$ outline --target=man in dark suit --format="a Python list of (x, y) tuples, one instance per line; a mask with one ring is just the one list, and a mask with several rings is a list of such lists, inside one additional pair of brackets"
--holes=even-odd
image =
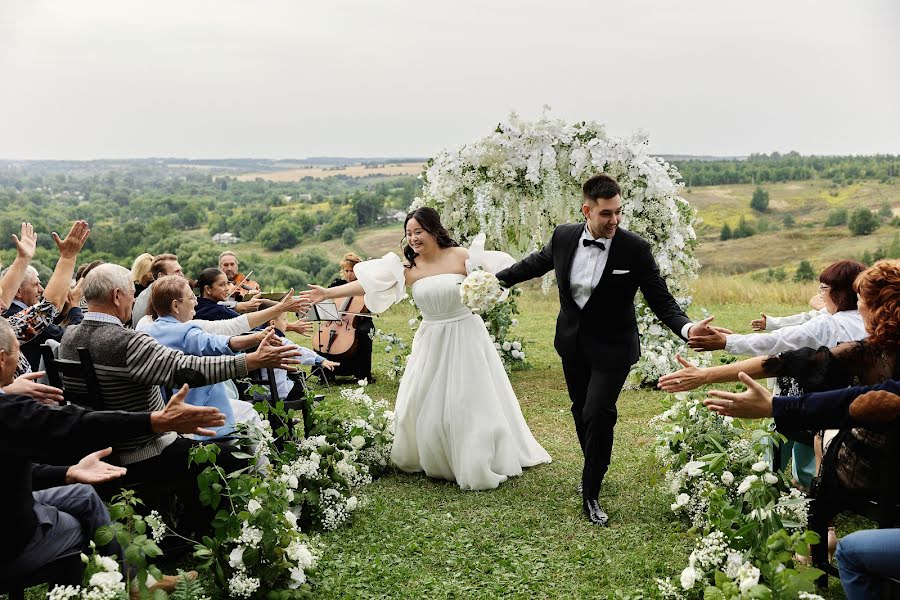
[(653, 257), (649, 243), (635, 234), (620, 228), (622, 201), (618, 184), (608, 175), (598, 175), (584, 182), (582, 211), (585, 223), (566, 224), (557, 227), (545, 247), (496, 275), (507, 287), (555, 271), (560, 300), (554, 346), (561, 358), (577, 434), (584, 456), (581, 490), (585, 515), (592, 524), (608, 525), (608, 516), (598, 504), (599, 491), (610, 462), (614, 428), (617, 419), (616, 400), (631, 368), (641, 355), (634, 303), (635, 292), (640, 289), (650, 307), (661, 321), (686, 340), (693, 325), (696, 333), (707, 330), (706, 320), (695, 327), (670, 294)]

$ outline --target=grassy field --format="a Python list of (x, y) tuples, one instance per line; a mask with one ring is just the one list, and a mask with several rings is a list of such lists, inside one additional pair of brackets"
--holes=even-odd
[[(885, 203), (891, 204), (895, 214), (900, 213), (900, 183), (886, 184), (869, 181), (833, 188), (828, 181), (813, 180), (763, 186), (770, 194), (769, 212), (764, 216), (750, 209), (749, 205), (755, 185), (735, 185), (700, 187), (685, 190), (683, 197), (697, 209), (702, 222), (697, 231), (701, 244), (696, 256), (706, 272), (730, 274), (749, 272), (784, 265), (790, 273), (802, 259), (810, 260), (816, 271), (837, 260), (861, 256), (866, 250), (872, 252), (879, 247), (888, 247), (900, 229), (883, 224), (873, 235), (853, 237), (846, 226), (823, 228), (829, 212), (836, 208), (846, 208), (850, 212), (861, 206), (877, 211)], [(743, 214), (750, 223), (758, 224), (760, 218), (767, 220), (775, 230), (736, 240), (719, 241), (720, 230), (726, 221), (733, 229)], [(791, 215), (797, 225), (791, 229), (783, 228), (782, 221), (786, 215)]]

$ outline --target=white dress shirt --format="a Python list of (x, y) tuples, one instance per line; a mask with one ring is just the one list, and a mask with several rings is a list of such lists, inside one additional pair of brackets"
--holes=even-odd
[[(614, 238), (594, 238), (585, 223), (581, 238), (578, 240), (570, 275), (570, 290), (577, 305), (583, 309), (601, 278), (607, 263), (610, 249)], [(582, 240), (593, 240), (604, 243), (605, 249), (601, 250), (598, 246), (592, 245), (585, 246)], [(682, 327), (681, 336), (686, 340), (693, 323), (689, 322)]]
[[(606, 266), (611, 245), (613, 240), (605, 238), (594, 238), (585, 224), (582, 235), (577, 244), (570, 275), (570, 288), (574, 299), (579, 308), (583, 308), (588, 301), (594, 289), (598, 284)], [(605, 245), (605, 250), (601, 250), (597, 245), (584, 246), (583, 240), (595, 240)]]
[(732, 334), (726, 336), (726, 351), (732, 354), (741, 354), (753, 356), (775, 355), (785, 351), (807, 348), (817, 349), (821, 346), (832, 347), (840, 343), (865, 339), (868, 335), (861, 316), (858, 310), (847, 310), (831, 314), (821, 314), (803, 324), (785, 327), (772, 332), (749, 334)]

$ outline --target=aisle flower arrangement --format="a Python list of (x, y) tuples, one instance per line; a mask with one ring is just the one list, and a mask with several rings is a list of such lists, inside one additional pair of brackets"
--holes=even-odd
[[(525, 121), (514, 113), (491, 134), (460, 147), (446, 149), (428, 161), (423, 176), (423, 195), (415, 200), (412, 207), (431, 206), (439, 211), (443, 224), (464, 244), (483, 231), (489, 247), (509, 252), (518, 258), (543, 246), (558, 224), (582, 221), (580, 185), (598, 172), (615, 176), (623, 191), (623, 226), (649, 241), (661, 272), (676, 299), (684, 307), (690, 304), (689, 284), (699, 269), (694, 257), (696, 213), (682, 197), (678, 171), (663, 160), (648, 154), (648, 136), (642, 132), (625, 138), (610, 138), (603, 125), (596, 122), (567, 123), (546, 113), (535, 121)], [(675, 335), (660, 326), (643, 300), (639, 298), (638, 309), (643, 354), (629, 382), (644, 385), (677, 368), (673, 352), (681, 343)], [(549, 289), (552, 280), (545, 278), (545, 289)]]
[(770, 429), (770, 422), (740, 422), (706, 410), (701, 401), (703, 393), (675, 393), (669, 408), (650, 422), (656, 433), (656, 455), (665, 472), (665, 483), (673, 496), (671, 510), (701, 536), (676, 582), (669, 578), (657, 580), (658, 591), (664, 598), (798, 598), (816, 598), (814, 583), (822, 571), (810, 568), (794, 569), (793, 555), (809, 555), (809, 545), (818, 541), (816, 534), (806, 529), (808, 500), (801, 491), (791, 488), (784, 474), (772, 471), (769, 459), (772, 447), (784, 439)]

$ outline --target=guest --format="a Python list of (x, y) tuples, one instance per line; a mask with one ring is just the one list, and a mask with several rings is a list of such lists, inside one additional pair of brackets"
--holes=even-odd
[[(158, 317), (148, 329), (148, 334), (164, 346), (195, 356), (212, 356), (233, 355), (235, 351), (249, 350), (259, 345), (270, 330), (266, 330), (243, 336), (227, 336), (208, 334), (191, 321), (197, 301), (186, 279), (176, 276), (165, 276), (155, 281), (152, 298), (153, 307)], [(234, 433), (235, 413), (240, 414), (242, 419), (236, 421), (260, 423), (258, 416), (251, 403), (230, 399), (224, 382), (209, 385), (191, 389), (185, 401), (196, 406), (213, 406), (226, 416), (225, 425), (216, 430), (217, 438)]]
[(226, 276), (219, 268), (208, 268), (201, 272), (196, 281), (196, 285), (199, 292), (198, 297), (198, 304), (196, 310), (196, 318), (210, 321), (230, 319), (237, 317), (241, 313), (246, 313), (258, 310), (264, 302), (260, 299), (254, 299), (244, 302), (235, 303), (229, 300), (229, 292), (231, 288)]
[[(859, 261), (844, 260), (834, 263), (822, 271), (819, 277), (819, 293), (825, 305), (824, 313), (796, 325), (783, 327), (765, 334), (724, 334), (716, 330), (705, 336), (693, 336), (688, 343), (693, 349), (702, 350), (724, 349), (731, 354), (744, 354), (753, 356), (772, 355), (786, 351), (804, 348), (834, 347), (840, 343), (864, 339), (867, 335), (863, 320), (857, 308), (856, 293), (853, 288), (854, 279), (868, 267)], [(790, 440), (788, 446), (793, 459), (793, 478), (803, 487), (808, 490), (816, 471), (816, 455), (812, 443), (812, 433), (802, 439)], [(805, 391), (793, 377), (777, 377), (775, 385), (775, 393), (798, 395)], [(689, 364), (678, 358), (683, 365)], [(787, 450), (783, 458), (787, 460)]]
[[(112, 451), (106, 444), (147, 434), (170, 432), (210, 434), (204, 427), (221, 426), (223, 416), (213, 408), (188, 406), (183, 401), (188, 389), (182, 388), (163, 409), (152, 412), (89, 411), (72, 405), (51, 409), (27, 397), (10, 393), (18, 345), (15, 334), (5, 319), (0, 319), (0, 442), (0, 458), (4, 466), (7, 492), (0, 496), (0, 514), (4, 515), (4, 535), (0, 547), (0, 581), (14, 576), (21, 577), (74, 550), (85, 551), (97, 528), (110, 522), (106, 508), (91, 485), (114, 479), (124, 474), (125, 469), (101, 461)], [(172, 591), (176, 582), (174, 577), (161, 579), (157, 589)], [(62, 466), (35, 465), (32, 461), (44, 461)]]
[(260, 292), (260, 287), (257, 282), (247, 279), (243, 274), (239, 272), (239, 262), (234, 252), (226, 251), (220, 254), (218, 262), (218, 268), (225, 274), (230, 285), (229, 292), (229, 297), (234, 300), (239, 301), (246, 295)]
[[(297, 381), (291, 377), (291, 372), (283, 369), (274, 369), (274, 373), (279, 400), (296, 400), (301, 398), (304, 391), (302, 385), (296, 385)], [(295, 348), (300, 351), (300, 364), (322, 368), (334, 371), (341, 363), (329, 360), (310, 349), (297, 345), (285, 338), (284, 344)], [(284, 337), (284, 332), (291, 330), (283, 314), (268, 324), (274, 328), (277, 334)], [(268, 379), (266, 371), (262, 372), (262, 379)]]
[(143, 253), (136, 258), (132, 265), (131, 272), (135, 287), (135, 297), (139, 296), (141, 292), (148, 288), (154, 279), (150, 269), (154, 256), (148, 253)]
[[(168, 275), (178, 275), (183, 277), (183, 271), (176, 255), (167, 253), (155, 256), (149, 268), (152, 280)], [(133, 329), (137, 324), (147, 313), (151, 305), (150, 300), (153, 283), (151, 281), (149, 286), (145, 289), (135, 298), (132, 316), (133, 322), (129, 324)]]
[[(49, 339), (59, 340), (63, 334), (63, 328), (54, 322), (68, 320), (79, 323), (81, 316), (81, 310), (75, 305), (65, 313), (60, 313), (69, 298), (71, 281), (76, 259), (90, 232), (86, 221), (75, 221), (65, 239), (60, 239), (56, 233), (51, 234), (61, 254), (45, 291), (41, 286), (35, 271), (29, 264), (34, 254), (37, 238), (30, 224), (22, 223), (22, 237), (13, 236), (17, 249), (17, 256), (13, 263), (0, 274), (0, 303), (4, 303), (8, 297), (13, 303), (4, 314), (13, 326), (22, 349), (18, 354), (17, 376), (39, 370), (41, 355), (40, 346)], [(9, 290), (15, 290), (15, 300), (11, 296)]]
[[(82, 324), (69, 329), (64, 336), (60, 348), (60, 358), (78, 360), (77, 349), (83, 346), (90, 351), (101, 386), (105, 391), (106, 408), (136, 412), (159, 410), (163, 405), (159, 385), (174, 387), (176, 370), (195, 369), (209, 384), (245, 375), (250, 370), (269, 367), (287, 368), (296, 363), (299, 353), (294, 350), (270, 345), (272, 334), (268, 334), (256, 352), (231, 356), (194, 357), (165, 347), (146, 334), (124, 328), (123, 323), (130, 318), (134, 289), (129, 270), (117, 265), (105, 264), (94, 269), (85, 279), (84, 292), (89, 308)], [(199, 469), (188, 467), (188, 455), (195, 442), (172, 434), (145, 433), (114, 444), (113, 462), (130, 467), (122, 485), (126, 486), (135, 481), (161, 483), (170, 481), (175, 474), (197, 475)], [(220, 455), (220, 463), (236, 465), (225, 450)], [(77, 382), (67, 383), (68, 400), (72, 400), (70, 389)]]
[[(678, 357), (685, 368), (662, 377), (658, 386), (670, 392), (684, 391), (710, 383), (736, 380), (741, 371), (755, 378), (770, 376), (794, 378), (805, 392), (840, 389), (853, 384), (874, 385), (890, 379), (900, 379), (900, 364), (896, 361), (900, 340), (900, 270), (900, 260), (881, 260), (856, 277), (853, 287), (858, 296), (857, 307), (869, 336), (864, 340), (842, 343), (832, 348), (804, 348), (788, 351), (772, 356), (762, 356), (715, 367), (699, 368)], [(850, 437), (835, 448), (827, 450), (840, 452), (837, 473), (845, 489), (862, 493), (873, 484), (872, 468), (865, 456), (886, 443), (885, 436), (866, 428), (853, 427)]]

